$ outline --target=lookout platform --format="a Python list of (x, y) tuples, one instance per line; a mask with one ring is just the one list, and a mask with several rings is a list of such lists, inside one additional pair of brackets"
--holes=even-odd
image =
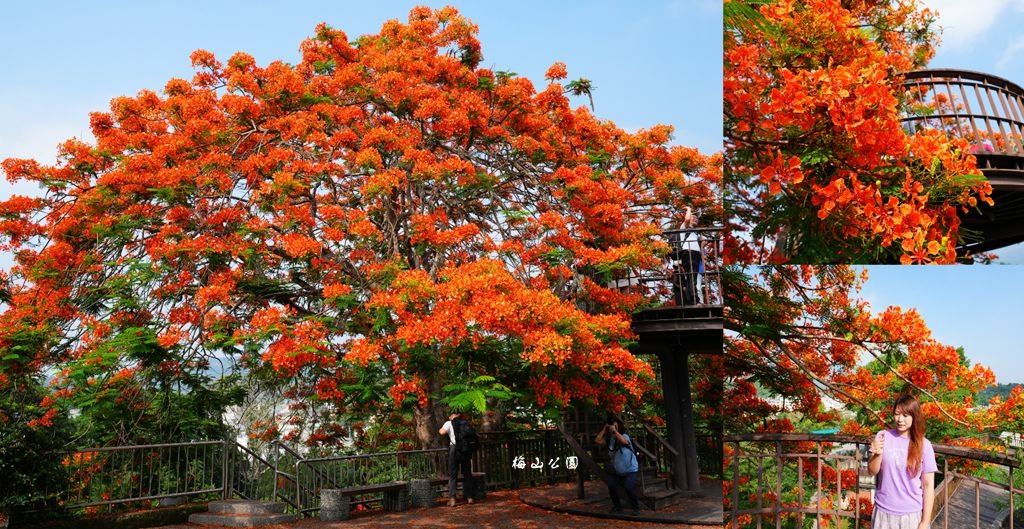
[(1024, 241), (1024, 88), (1009, 80), (982, 72), (948, 69), (929, 69), (909, 72), (904, 77), (904, 85), (907, 90), (909, 111), (902, 119), (908, 134), (925, 128), (940, 129), (949, 136), (967, 140), (980, 170), (992, 185), (994, 206), (980, 204), (977, 210), (961, 215), (962, 229), (969, 235), (960, 247), (961, 253), (985, 252)]

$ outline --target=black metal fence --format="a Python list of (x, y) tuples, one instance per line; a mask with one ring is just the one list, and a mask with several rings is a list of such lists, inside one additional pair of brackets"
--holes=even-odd
[(207, 441), (201, 442), (175, 443), (93, 448), (58, 455), (65, 473), (64, 490), (50, 491), (48, 495), (59, 508), (93, 510), (100, 506), (134, 503), (139, 506), (157, 503), (171, 503), (199, 497), (220, 497), (228, 480), (224, 441)]
[[(318, 509), (320, 490), (423, 478), (428, 479), (446, 477), (448, 467), (448, 449), (438, 449), (308, 458), (280, 443), (272, 443), (258, 451), (229, 440), (81, 449), (60, 455), (67, 479), (64, 490), (50, 491), (51, 502), (62, 509), (94, 511), (101, 508), (145, 509), (168, 503), (204, 501), (222, 498), (242, 498), (286, 502), (294, 512), (307, 513)], [(472, 459), (473, 472), (485, 472), (488, 489), (520, 488), (576, 481), (585, 468), (561, 433), (555, 430), (478, 433), (482, 444)], [(712, 476), (721, 476), (721, 438), (701, 435), (698, 449), (702, 472)], [(656, 436), (637, 429), (637, 440), (657, 456), (652, 463), (663, 473), (669, 472), (668, 455)]]
[(722, 232), (720, 228), (691, 228), (693, 229), (666, 231), (665, 235), (671, 247), (668, 280), (671, 286), (673, 303), (677, 306), (722, 306), (721, 281), (721, 270)]
[[(318, 511), (320, 507), (320, 492), (324, 489), (337, 489), (417, 479), (434, 479), (447, 476), (448, 466), (448, 449), (433, 449), (429, 450), (403, 451), (304, 459), (296, 462), (294, 486), (282, 493), (293, 500), (289, 502), (302, 514)], [(369, 503), (383, 499), (378, 493)]]

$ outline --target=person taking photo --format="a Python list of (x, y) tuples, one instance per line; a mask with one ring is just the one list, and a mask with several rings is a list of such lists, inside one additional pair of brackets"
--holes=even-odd
[(622, 513), (623, 509), (617, 490), (620, 485), (624, 487), (632, 509), (631, 514), (635, 516), (639, 514), (639, 501), (635, 490), (639, 472), (639, 466), (634, 446), (623, 422), (610, 415), (604, 426), (596, 436), (595, 441), (598, 445), (607, 446), (612, 460), (612, 472), (609, 473), (606, 481), (613, 506), (611, 513)]

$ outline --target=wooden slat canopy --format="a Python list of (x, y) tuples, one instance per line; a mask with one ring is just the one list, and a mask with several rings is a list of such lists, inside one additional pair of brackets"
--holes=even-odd
[(994, 206), (979, 205), (978, 209), (961, 215), (963, 232), (970, 236), (960, 244), (960, 253), (973, 253), (989, 251), (1024, 241), (1024, 88), (1009, 80), (983, 72), (949, 69), (930, 69), (908, 72), (903, 76), (907, 95), (907, 111), (903, 118), (904, 127), (910, 135), (924, 129), (937, 129), (952, 137), (965, 139), (970, 145), (970, 152), (976, 157), (978, 167), (992, 185)]

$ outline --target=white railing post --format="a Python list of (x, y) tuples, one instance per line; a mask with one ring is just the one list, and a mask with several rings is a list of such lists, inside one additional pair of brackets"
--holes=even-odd
[(271, 446), (274, 452), (273, 480), (271, 501), (276, 501), (278, 492), (278, 476), (279, 468), (280, 448), (276, 440), (271, 442)]
[(230, 449), (229, 440), (226, 438), (222, 440), (221, 464), (222, 494), (222, 499), (227, 500), (231, 498), (232, 494), (232, 489), (230, 471), (229, 467), (230, 463), (229, 450)]

